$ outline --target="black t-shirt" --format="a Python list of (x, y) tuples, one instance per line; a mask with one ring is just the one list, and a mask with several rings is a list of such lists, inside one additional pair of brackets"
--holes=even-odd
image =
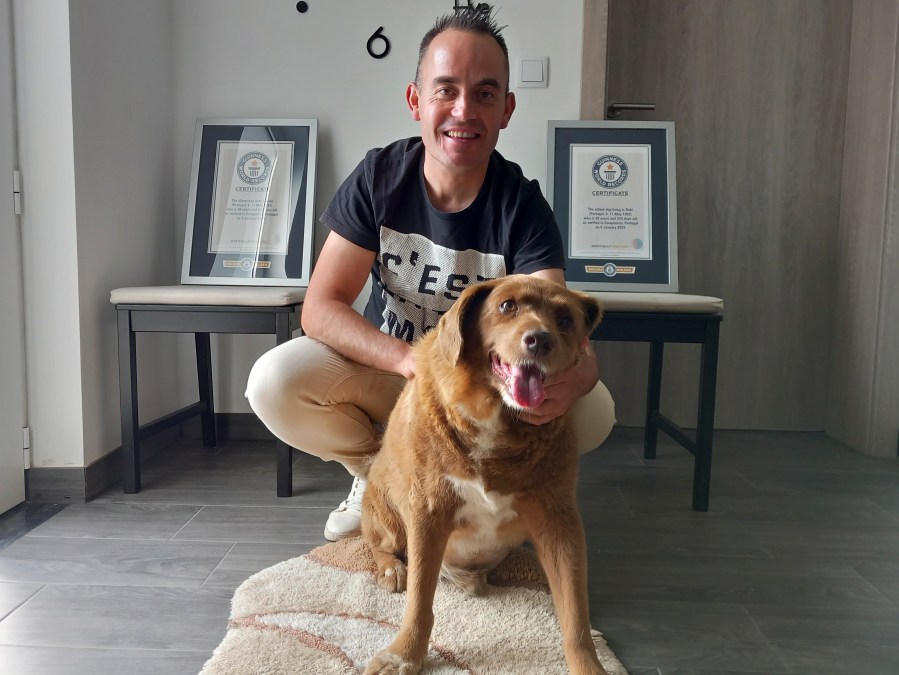
[(537, 181), (524, 179), (519, 166), (504, 159), (496, 150), (492, 153), (484, 184), (473, 203), (461, 212), (443, 213), (434, 208), (428, 198), (423, 175), (424, 147), (419, 137), (396, 142), (384, 148), (371, 150), (339, 189), (320, 219), (334, 232), (361, 247), (378, 253), (371, 272), (373, 288), (363, 315), (383, 332), (411, 342), (434, 326), (468, 285), (513, 273), (531, 273), (543, 269), (564, 267), (564, 255), (558, 226)]

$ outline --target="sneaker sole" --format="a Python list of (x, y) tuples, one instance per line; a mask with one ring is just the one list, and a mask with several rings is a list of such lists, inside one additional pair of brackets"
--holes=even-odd
[(323, 535), (326, 540), (333, 542), (339, 541), (343, 539), (361, 536), (361, 529), (343, 533), (336, 533), (326, 528), (325, 529)]

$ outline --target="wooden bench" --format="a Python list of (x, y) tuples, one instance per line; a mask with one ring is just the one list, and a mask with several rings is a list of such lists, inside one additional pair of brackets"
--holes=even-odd
[[(216, 444), (210, 340), (209, 333), (244, 334), (274, 334), (277, 344), (285, 343), (300, 326), (300, 317), (305, 288), (180, 285), (170, 286), (118, 288), (110, 293), (110, 300), (117, 310), (120, 397), (123, 461), (123, 488), (125, 493), (140, 492), (140, 441), (197, 415), (201, 418), (203, 446), (211, 447)], [(136, 356), (136, 334), (141, 332), (193, 333), (195, 337), (199, 398), (198, 402), (139, 427)], [(277, 495), (291, 496), (292, 447), (277, 439), (276, 459), (277, 469)]]

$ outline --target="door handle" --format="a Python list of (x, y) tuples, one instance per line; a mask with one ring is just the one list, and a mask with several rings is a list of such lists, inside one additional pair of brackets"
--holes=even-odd
[(655, 104), (647, 103), (637, 103), (623, 102), (621, 103), (610, 103), (607, 108), (607, 119), (614, 119), (621, 116), (623, 110), (639, 110), (644, 111), (655, 110)]

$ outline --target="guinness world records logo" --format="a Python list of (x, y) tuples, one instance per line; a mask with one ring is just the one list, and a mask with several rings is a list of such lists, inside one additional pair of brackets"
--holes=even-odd
[(265, 153), (254, 151), (245, 154), (239, 160), (237, 164), (237, 172), (240, 179), (244, 182), (251, 185), (257, 185), (267, 180), (270, 176), (272, 163), (270, 158)]
[(592, 171), (592, 177), (597, 184), (606, 189), (614, 189), (620, 186), (627, 180), (628, 174), (628, 166), (622, 158), (616, 155), (610, 154), (601, 157), (593, 164)]

